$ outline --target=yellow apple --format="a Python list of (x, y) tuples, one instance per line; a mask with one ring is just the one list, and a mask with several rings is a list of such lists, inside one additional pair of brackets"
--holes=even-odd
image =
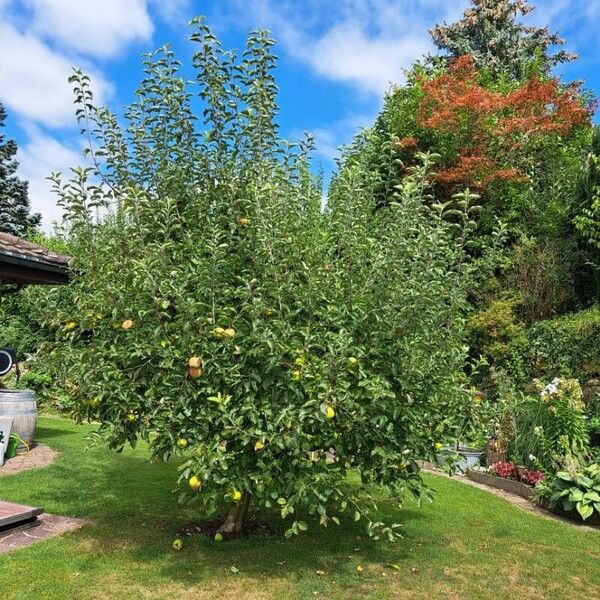
[(123, 321), (121, 325), (121, 328), (126, 331), (130, 329), (134, 326), (134, 324), (133, 320), (129, 319), (127, 319)]
[(197, 356), (193, 356), (189, 358), (188, 363), (189, 367), (197, 369), (202, 368), (203, 364), (203, 359)]
[(188, 443), (187, 439), (183, 438), (179, 438), (176, 443), (177, 443), (177, 446), (181, 449), (183, 449), (187, 447)]
[(335, 410), (330, 406), (328, 406), (325, 413), (326, 418), (329, 420), (333, 419), (335, 415)]
[(199, 491), (201, 487), (201, 480), (195, 475), (191, 477), (190, 478), (188, 482), (190, 487), (195, 491)]
[(218, 327), (214, 328), (212, 333), (215, 338), (219, 339), (223, 339), (224, 336), (225, 338), (225, 329), (221, 327)]

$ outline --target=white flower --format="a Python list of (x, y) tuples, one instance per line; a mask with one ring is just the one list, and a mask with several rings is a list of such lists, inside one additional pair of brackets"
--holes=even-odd
[(407, 455), (411, 453), (411, 450), (410, 449), (406, 449), (402, 451), (403, 456), (404, 455)]
[(541, 395), (543, 397), (557, 393), (558, 389), (557, 385), (553, 382), (549, 384), (542, 390)]

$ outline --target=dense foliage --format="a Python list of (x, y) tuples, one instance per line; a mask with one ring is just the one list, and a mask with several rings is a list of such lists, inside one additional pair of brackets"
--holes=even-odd
[(31, 213), (28, 196), (28, 185), (26, 181), (20, 179), (16, 174), (18, 164), (15, 158), (17, 151), (16, 141), (7, 138), (1, 131), (5, 124), (6, 112), (4, 107), (0, 102), (0, 230), (14, 235), (23, 236), (28, 233), (40, 223), (41, 217), (38, 213)]
[(560, 508), (567, 513), (576, 510), (584, 521), (593, 516), (600, 517), (600, 467), (597, 463), (580, 470), (561, 471), (557, 472), (555, 477), (548, 487), (541, 490), (541, 495), (549, 500), (551, 506)]
[(443, 443), (494, 447), (496, 464), (541, 469), (549, 482), (560, 468), (575, 474), (600, 457), (600, 361), (598, 301), (600, 294), (600, 132), (591, 124), (596, 102), (582, 87), (552, 77), (552, 66), (572, 58), (566, 51), (551, 55), (550, 46), (563, 43), (545, 28), (528, 28), (518, 19), (532, 9), (524, 0), (474, 0), (461, 21), (433, 29), (434, 42), (448, 54), (414, 64), (403, 85), (391, 89), (373, 126), (361, 132), (342, 154), (324, 206), (320, 182), (310, 167), (311, 138), (291, 145), (278, 137), (272, 41), (263, 31), (252, 34), (241, 58), (225, 50), (199, 19), (194, 24), (196, 83), (183, 80), (181, 65), (168, 47), (145, 57), (143, 82), (123, 121), (94, 103), (86, 75), (73, 74), (78, 120), (92, 142), (88, 150), (93, 167), (73, 169), (71, 179), (52, 177), (67, 218), (61, 234), (76, 259), (72, 286), (55, 292), (43, 309), (36, 289), (0, 304), (9, 333), (23, 328), (23, 353), (45, 338), (37, 368), (26, 380), (80, 417), (101, 421), (100, 433), (114, 449), (146, 438), (158, 458), (181, 457), (182, 500), (200, 501), (210, 514), (226, 501), (233, 507), (221, 531), (240, 530), (250, 507), (277, 507), (290, 522), (289, 535), (306, 528), (298, 513), (304, 507), (325, 525), (348, 513), (393, 537), (396, 531), (369, 516), (365, 500), (345, 486), (350, 473), (358, 474), (363, 484), (380, 483), (398, 495), (423, 492), (416, 460), (432, 458)]
[[(344, 516), (367, 519), (369, 531), (395, 537), (396, 527), (379, 523), (346, 480), (352, 471), (365, 483), (385, 484), (399, 499), (408, 489), (418, 497), (423, 490), (416, 459), (432, 458), (437, 444), (454, 430), (455, 418), (473, 399), (464, 390), (466, 286), (471, 272), (464, 248), (472, 223), (469, 193), (455, 199), (452, 213), (429, 198), (433, 156), (421, 155), (411, 172), (399, 181), (385, 209), (375, 210), (373, 190), (378, 186), (359, 159), (338, 176), (326, 210), (322, 210), (320, 184), (309, 172), (308, 141), (295, 148), (277, 137), (273, 43), (265, 32), (252, 33), (241, 59), (223, 49), (202, 21), (194, 22), (196, 85), (188, 84), (179, 73), (180, 65), (167, 47), (146, 57), (138, 101), (128, 108), (125, 128), (104, 108), (95, 108), (87, 77), (76, 71), (73, 78), (79, 120), (97, 142), (89, 149), (96, 167), (74, 170), (71, 180), (52, 177), (66, 213), (70, 252), (76, 259), (71, 286), (37, 317), (57, 335), (43, 350), (53, 375), (75, 399), (77, 416), (101, 421), (99, 433), (116, 450), (143, 437), (158, 458), (181, 457), (182, 500), (199, 501), (211, 514), (225, 502), (233, 507), (220, 531), (226, 534), (241, 529), (250, 507), (277, 507), (290, 522), (289, 535), (307, 528), (299, 510), (317, 514), (323, 526)], [(195, 90), (202, 101), (202, 127), (197, 127)]]

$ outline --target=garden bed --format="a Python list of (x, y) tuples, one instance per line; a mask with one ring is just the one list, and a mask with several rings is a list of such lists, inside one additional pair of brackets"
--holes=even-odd
[(535, 494), (534, 488), (522, 482), (501, 477), (473, 469), (468, 469), (466, 472), (466, 477), (476, 482), (509, 492), (520, 496), (528, 500), (533, 501)]

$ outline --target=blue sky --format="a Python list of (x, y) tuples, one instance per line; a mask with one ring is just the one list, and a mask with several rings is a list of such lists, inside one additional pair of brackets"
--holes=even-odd
[[(189, 66), (194, 47), (187, 41), (189, 18), (203, 13), (226, 47), (242, 48), (248, 30), (259, 27), (270, 29), (277, 40), (279, 100), (281, 108), (280, 123), (283, 136), (294, 139), (306, 131), (313, 132), (317, 140), (316, 163), (331, 171), (338, 146), (349, 141), (359, 127), (370, 124), (381, 106), (383, 94), (391, 83), (402, 83), (402, 70), (423, 53), (432, 50), (427, 30), (437, 22), (457, 20), (467, 4), (465, 0), (25, 0), (0, 0), (0, 98), (9, 112), (7, 132), (19, 142), (20, 175), (30, 181), (30, 195), (34, 209), (42, 213), (46, 230), (60, 214), (45, 178), (51, 171), (66, 171), (69, 166), (83, 163), (82, 144), (73, 115), (70, 87), (66, 81), (72, 66), (81, 67), (91, 75), (98, 98), (118, 113), (131, 101), (140, 78), (139, 55), (171, 41), (180, 59)], [(568, 40), (567, 48), (580, 54), (578, 61), (562, 68), (559, 73), (568, 79), (584, 79), (586, 86), (600, 96), (600, 0), (533, 0), (538, 9), (527, 19), (536, 24), (548, 24)]]

